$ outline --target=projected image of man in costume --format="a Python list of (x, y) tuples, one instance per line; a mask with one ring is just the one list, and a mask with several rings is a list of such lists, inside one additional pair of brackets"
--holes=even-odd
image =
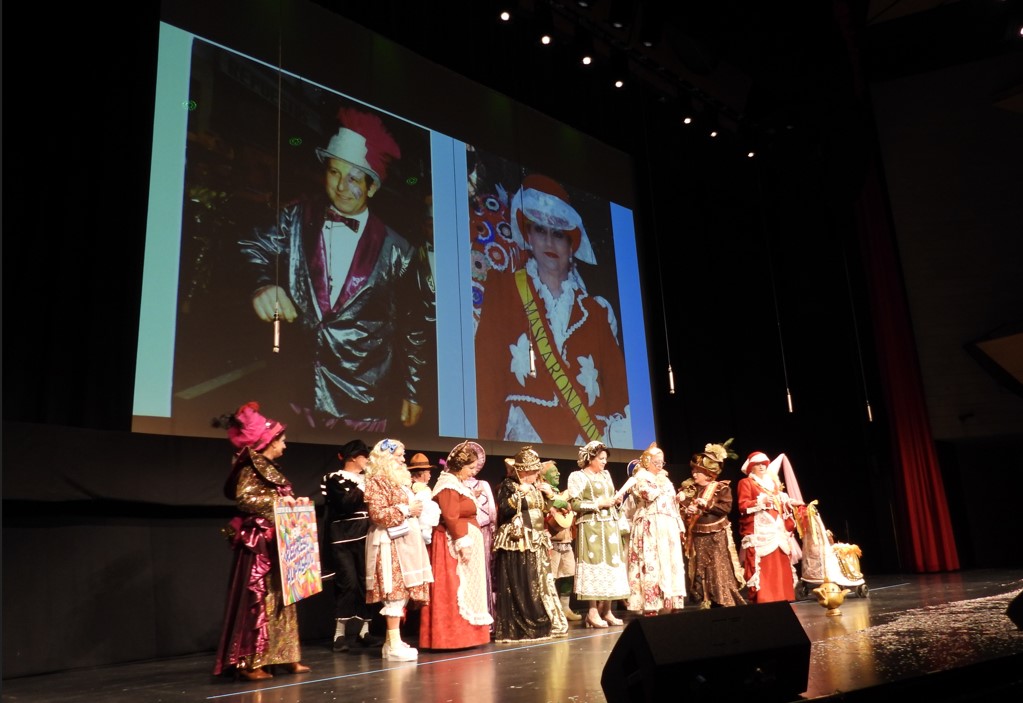
[(301, 345), (305, 377), (299, 376), (291, 404), (314, 427), (332, 428), (338, 423), (350, 430), (383, 433), (399, 422), (406, 428), (418, 424), (424, 408), (419, 396), (428, 341), (434, 335), (435, 301), (429, 269), (420, 250), (371, 211), (370, 202), (383, 186), (391, 163), (401, 157), (401, 150), (378, 115), (344, 107), (339, 113), (340, 130), (316, 154), (323, 167), (323, 190), (282, 207), (277, 225), (240, 242), (242, 256), (256, 274), (252, 305), (259, 319), (296, 323), (303, 335), (291, 343)]

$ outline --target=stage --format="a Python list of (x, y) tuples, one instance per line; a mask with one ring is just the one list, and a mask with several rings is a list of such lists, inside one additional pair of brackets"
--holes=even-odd
[[(547, 642), (522, 645), (502, 644), (455, 652), (422, 652), (417, 663), (384, 662), (377, 650), (356, 654), (333, 654), (329, 642), (306, 642), (303, 647), (304, 662), (313, 668), (310, 674), (277, 676), (261, 685), (210, 676), (213, 653), (3, 680), (2, 701), (44, 703), (167, 703), (217, 701), (228, 703), (402, 701), (413, 703), (522, 703), (545, 702), (599, 703), (607, 700), (600, 681), (606, 661), (631, 619), (620, 612), (627, 625), (594, 631), (574, 622), (567, 637)], [(790, 606), (810, 641), (808, 689), (787, 700), (853, 701), (881, 696), (957, 702), (1023, 700), (1023, 633), (1005, 613), (1010, 601), (1023, 590), (1023, 570), (982, 570), (947, 574), (867, 577), (868, 596), (847, 595), (838, 615), (831, 615), (815, 600), (800, 600)], [(87, 648), (90, 643), (65, 641), (57, 631), (52, 635), (52, 647)], [(685, 636), (685, 613), (668, 617), (677, 622), (679, 643)]]

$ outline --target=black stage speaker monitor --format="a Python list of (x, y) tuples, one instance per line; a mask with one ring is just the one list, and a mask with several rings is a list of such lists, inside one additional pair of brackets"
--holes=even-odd
[(1017, 628), (1023, 630), (1023, 592), (1018, 593), (1010, 603), (1006, 611), (1007, 615)]
[(602, 673), (601, 684), (608, 703), (666, 703), (673, 701), (722, 703), (736, 701), (793, 701), (808, 689), (810, 640), (788, 602), (773, 603), (686, 611), (666, 615), (636, 618), (627, 625), (608, 657)]

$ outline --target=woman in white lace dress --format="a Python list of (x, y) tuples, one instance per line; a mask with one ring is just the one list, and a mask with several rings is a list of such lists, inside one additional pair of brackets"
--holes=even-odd
[(639, 465), (630, 480), (636, 479), (629, 491), (634, 507), (631, 514), (632, 519), (627, 558), (629, 586), (628, 610), (646, 615), (666, 614), (683, 607), (686, 594), (685, 571), (681, 537), (684, 531), (684, 525), (680, 515), (674, 486), (664, 467), (664, 453), (654, 443), (642, 453)]

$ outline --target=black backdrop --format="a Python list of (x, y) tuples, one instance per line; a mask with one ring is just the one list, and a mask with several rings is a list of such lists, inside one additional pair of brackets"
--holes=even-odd
[[(26, 6), (21, 26), (33, 28), (22, 49), (7, 52), (4, 278), (3, 509), (4, 677), (202, 651), (215, 648), (230, 555), (218, 531), (232, 512), (220, 489), (231, 454), (225, 441), (132, 434), (129, 430), (148, 183), (158, 12), (156, 1), (123, 5), (115, 18), (90, 6)], [(640, 91), (600, 111), (576, 93), (569, 77), (548, 70), (563, 105), (575, 105), (572, 125), (615, 138), (636, 161), (644, 239), (640, 252), (648, 299), (648, 323), (659, 437), (677, 481), (685, 476), (685, 459), (705, 443), (734, 437), (738, 452), (789, 453), (807, 498), (818, 498), (824, 519), (838, 538), (861, 544), (866, 575), (900, 569), (885, 413), (877, 383), (861, 267), (849, 217), (863, 150), (876, 148), (866, 129), (835, 123), (842, 132), (822, 141), (781, 143), (753, 163), (678, 128), (659, 100)], [(283, 464), (300, 493), (315, 496), (319, 477), (332, 461), (334, 446), (290, 445)], [(326, 637), (331, 626), (325, 596), (301, 603), (303, 638)], [(947, 446), (946, 478), (954, 489), (973, 454)], [(972, 564), (969, 510), (953, 510), (964, 539), (964, 565)], [(490, 457), (483, 477), (499, 481), (502, 457)], [(620, 484), (629, 456), (612, 456), (612, 472)], [(976, 557), (990, 566), (1011, 557), (993, 550)], [(984, 461), (1001, 461), (1011, 448), (988, 447)], [(797, 412), (785, 411), (786, 372)], [(875, 423), (866, 422), (865, 392), (874, 400)], [(675, 370), (676, 394), (667, 393), (668, 361)], [(840, 94), (829, 105), (836, 112), (848, 107)], [(723, 478), (741, 477), (734, 461)]]

